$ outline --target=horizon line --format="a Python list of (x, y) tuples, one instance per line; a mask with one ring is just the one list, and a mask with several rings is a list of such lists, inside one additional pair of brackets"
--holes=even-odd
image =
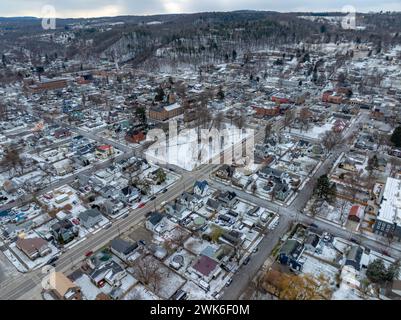
[[(146, 14), (146, 13), (135, 15), (137, 14), (124, 14), (109, 16), (88, 16), (66, 17), (53, 17), (56, 19), (66, 20), (79, 19), (96, 19), (107, 18), (130, 17), (147, 17), (158, 16), (181, 15), (201, 14), (210, 13), (232, 13), (248, 11), (251, 12), (259, 12), (261, 13), (266, 12), (286, 14), (290, 14), (305, 13), (309, 14), (318, 13), (332, 13), (347, 14), (343, 12), (337, 10), (333, 10), (319, 11), (321, 10), (313, 11), (288, 11), (266, 10), (240, 9), (239, 10), (223, 11), (207, 11), (191, 12), (169, 13), (156, 13)], [(33, 16), (25, 15), (27, 16), (9, 15), (4, 16), (0, 16), (0, 19), (6, 19), (29, 18), (38, 19), (49, 18), (47, 17)], [(382, 10), (378, 11), (370, 10), (368, 11), (357, 11), (356, 14), (369, 14), (392, 13), (401, 13), (401, 11)]]

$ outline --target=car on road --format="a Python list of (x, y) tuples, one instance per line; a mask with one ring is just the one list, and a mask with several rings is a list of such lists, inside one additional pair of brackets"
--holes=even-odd
[(146, 245), (146, 241), (144, 240), (139, 240), (138, 243), (144, 246)]
[(219, 300), (221, 296), (222, 295), (218, 292), (216, 291), (211, 295), (217, 300)]
[(166, 188), (162, 190), (162, 193), (165, 193), (169, 190)]
[(123, 219), (127, 218), (129, 215), (129, 213), (127, 213), (123, 215), (122, 218)]
[(226, 287), (230, 286), (233, 280), (231, 277), (226, 283), (225, 285)]
[(259, 248), (257, 247), (255, 247), (252, 251), (252, 253), (254, 253), (258, 252)]
[(48, 265), (52, 265), (55, 266), (55, 262), (60, 258), (57, 256), (53, 256), (55, 257), (50, 258), (47, 262)]
[(110, 221), (109, 223), (105, 225), (105, 229), (109, 229), (112, 225), (112, 224)]
[(251, 258), (250, 257), (249, 255), (243, 262), (243, 265), (247, 265), (249, 262)]
[(140, 203), (138, 206), (138, 208), (142, 208), (145, 207), (145, 203)]
[(86, 258), (87, 257), (91, 257), (89, 256), (93, 255), (93, 251), (89, 251), (85, 253)]
[(152, 196), (149, 200), (150, 201), (152, 201), (156, 199), (156, 196)]
[(354, 238), (351, 238), (350, 241), (356, 244), (360, 244), (360, 241)]

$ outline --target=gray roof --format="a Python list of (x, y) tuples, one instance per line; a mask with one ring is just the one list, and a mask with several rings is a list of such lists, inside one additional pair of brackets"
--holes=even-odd
[(87, 221), (91, 218), (101, 218), (102, 214), (101, 213), (98, 209), (89, 209), (79, 214), (79, 219), (82, 220)]
[(348, 252), (347, 256), (347, 260), (350, 261), (354, 261), (358, 263), (360, 263), (362, 257), (363, 251), (363, 249), (359, 246), (352, 246), (351, 250)]
[(160, 213), (156, 211), (154, 212), (153, 212), (149, 215), (148, 220), (152, 225), (155, 225), (159, 223), (163, 218), (163, 214)]
[(138, 246), (138, 244), (136, 243), (131, 243), (120, 238), (116, 238), (111, 241), (111, 248), (116, 251), (125, 255), (126, 255), (134, 251)]

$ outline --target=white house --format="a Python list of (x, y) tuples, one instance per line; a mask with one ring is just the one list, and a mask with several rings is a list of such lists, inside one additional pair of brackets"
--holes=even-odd
[(196, 181), (194, 187), (194, 194), (196, 194), (202, 197), (204, 197), (208, 194), (209, 186), (207, 181), (205, 180), (201, 181)]

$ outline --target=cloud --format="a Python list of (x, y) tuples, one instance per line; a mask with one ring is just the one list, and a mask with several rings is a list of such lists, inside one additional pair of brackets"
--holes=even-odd
[(66, 1), (62, 0), (0, 0), (0, 15), (5, 16), (41, 16), (42, 7), (46, 5), (51, 5), (55, 7), (58, 17), (90, 17), (101, 16), (134, 15), (169, 13), (186, 13), (208, 11), (226, 11), (247, 9), (279, 11), (283, 12), (288, 11), (341, 11), (342, 7), (349, 5), (354, 6), (358, 12), (377, 11), (401, 11), (401, 1), (397, 0), (384, 0), (380, 1), (374, 0), (285, 0), (84, 0), (70, 0)]

